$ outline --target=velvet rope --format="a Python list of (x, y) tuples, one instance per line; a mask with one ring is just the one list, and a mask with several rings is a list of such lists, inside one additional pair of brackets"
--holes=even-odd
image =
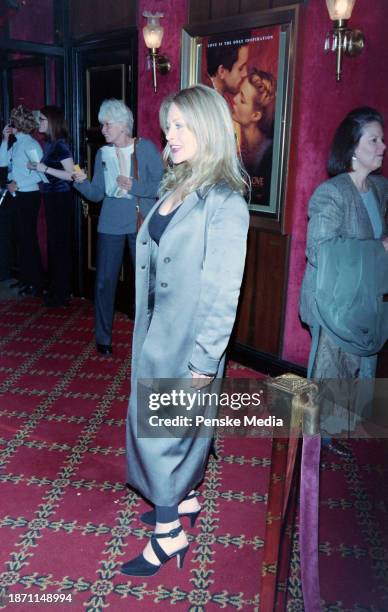
[(320, 452), (321, 444), (321, 437), (319, 433), (315, 435), (303, 435), (303, 441), (301, 467), (300, 503), (300, 533), (299, 538), (302, 587), (304, 603), (305, 612), (321, 612), (320, 595), (318, 551), (319, 483)]

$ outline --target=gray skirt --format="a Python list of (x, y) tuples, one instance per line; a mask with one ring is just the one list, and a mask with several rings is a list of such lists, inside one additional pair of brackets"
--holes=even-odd
[[(203, 478), (213, 434), (211, 430), (207, 429), (204, 436), (193, 436), (181, 429), (167, 429), (164, 433), (161, 429), (156, 435), (147, 424), (150, 413), (142, 394), (138, 396), (138, 382), (142, 377), (142, 372), (138, 370), (136, 378), (131, 380), (133, 385), (129, 402), (126, 426), (127, 472), (127, 482), (147, 499), (155, 505), (164, 506), (173, 506), (179, 504), (189, 492), (199, 484)], [(154, 292), (156, 269), (156, 254), (154, 251), (150, 264), (150, 275), (148, 309), (151, 314), (154, 308)], [(221, 377), (224, 369), (225, 357), (223, 357), (218, 368), (217, 379)], [(171, 379), (177, 376), (175, 368), (171, 367)], [(190, 386), (191, 374), (187, 367), (187, 381)], [(148, 430), (151, 437), (141, 437), (147, 434)], [(184, 435), (178, 437), (179, 432)]]
[[(173, 506), (179, 504), (189, 491), (196, 487), (203, 479), (211, 443), (214, 433), (214, 427), (193, 428), (189, 426), (173, 427), (158, 427), (156, 431), (149, 425), (150, 412), (142, 393), (138, 394), (139, 388), (132, 389), (129, 405), (126, 432), (127, 464), (127, 482), (147, 499), (155, 505), (164, 506)], [(203, 406), (200, 413), (207, 418), (216, 417), (216, 409), (212, 406)], [(191, 374), (187, 381), (186, 389), (191, 383)], [(182, 410), (174, 411), (178, 414), (183, 414)], [(212, 392), (217, 382), (216, 380), (212, 386)], [(190, 412), (190, 417), (194, 416), (194, 412)], [(170, 411), (167, 416), (172, 416)]]

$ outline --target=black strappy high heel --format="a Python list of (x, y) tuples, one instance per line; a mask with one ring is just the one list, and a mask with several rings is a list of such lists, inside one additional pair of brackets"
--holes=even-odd
[[(151, 510), (144, 513), (140, 516), (140, 520), (144, 523), (151, 526), (155, 526), (156, 522), (156, 515), (155, 508)], [(190, 522), (190, 527), (193, 528), (202, 508), (194, 512), (190, 512), (179, 514), (179, 518), (184, 517), (189, 518)], [(197, 496), (195, 492), (186, 496), (185, 499), (186, 500), (194, 499)]]
[(155, 533), (152, 535), (150, 540), (153, 551), (160, 562), (160, 565), (155, 565), (146, 560), (142, 554), (121, 566), (121, 572), (127, 575), (134, 576), (151, 576), (157, 573), (162, 566), (170, 560), (175, 557), (177, 558), (177, 568), (182, 569), (186, 554), (190, 546), (188, 545), (182, 548), (169, 555), (162, 549), (157, 540), (168, 537), (173, 538), (177, 537), (182, 530), (182, 526), (179, 526), (166, 533)]

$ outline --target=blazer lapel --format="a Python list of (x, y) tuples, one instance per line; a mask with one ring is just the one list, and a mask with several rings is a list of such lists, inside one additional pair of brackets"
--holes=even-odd
[(367, 211), (364, 205), (360, 194), (349, 174), (347, 172), (348, 183), (350, 190), (350, 194), (348, 195), (354, 196), (350, 199), (354, 201), (354, 219), (356, 222), (356, 224), (363, 235), (363, 238), (373, 238), (374, 234), (372, 225)]
[(385, 222), (384, 217), (385, 203), (380, 196), (375, 184), (372, 180), (367, 179), (368, 185), (369, 187), (372, 191), (374, 195), (383, 223), (383, 229), (384, 231)]
[(187, 215), (197, 204), (200, 199), (200, 195), (196, 192), (192, 192), (186, 196), (168, 225), (165, 230), (165, 234), (169, 231)]

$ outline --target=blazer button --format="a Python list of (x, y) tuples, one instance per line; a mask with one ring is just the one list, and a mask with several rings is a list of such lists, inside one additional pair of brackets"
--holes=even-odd
[(162, 282), (161, 285), (162, 288), (167, 288), (168, 286), (168, 284), (164, 282)]
[(169, 257), (165, 257), (164, 260), (165, 263), (169, 263), (171, 260), (171, 258)]
[(147, 245), (147, 241), (145, 240), (143, 240), (142, 243), (142, 245)]
[(141, 268), (141, 270), (145, 270), (146, 269), (146, 265), (142, 265)]

